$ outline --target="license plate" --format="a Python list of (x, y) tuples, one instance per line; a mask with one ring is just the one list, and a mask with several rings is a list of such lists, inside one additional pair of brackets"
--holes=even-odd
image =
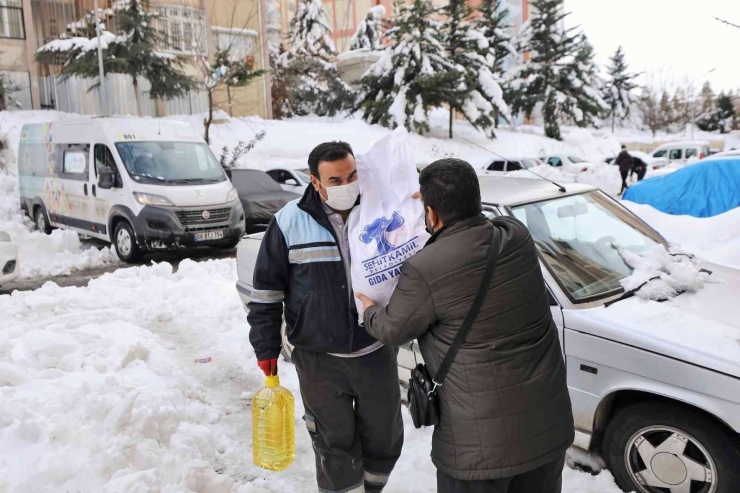
[(198, 242), (205, 241), (209, 241), (223, 239), (224, 235), (224, 231), (213, 231), (209, 232), (198, 233), (194, 235), (194, 241)]

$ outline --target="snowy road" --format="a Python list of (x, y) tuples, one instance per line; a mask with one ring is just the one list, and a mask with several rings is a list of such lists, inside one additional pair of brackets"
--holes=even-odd
[[(50, 283), (35, 291), (0, 296), (3, 329), (0, 333), (0, 492), (12, 493), (73, 491), (83, 493), (163, 492), (254, 493), (315, 492), (312, 449), (301, 420), (303, 408), (297, 399), (297, 462), (283, 473), (270, 473), (252, 466), (250, 397), (263, 383), (248, 341), (246, 317), (234, 287), (236, 276), (234, 259), (199, 261), (183, 260), (177, 272), (168, 264), (122, 269), (90, 281), (88, 287), (58, 287)], [(435, 492), (435, 472), (429, 458), (431, 431), (414, 430), (406, 414), (406, 440), (403, 455), (390, 481), (387, 492)], [(619, 493), (607, 471), (595, 476), (565, 468), (565, 493)], [(279, 369), (283, 384), (299, 396), (294, 368), (284, 362)], [(211, 357), (210, 363), (195, 362)]]

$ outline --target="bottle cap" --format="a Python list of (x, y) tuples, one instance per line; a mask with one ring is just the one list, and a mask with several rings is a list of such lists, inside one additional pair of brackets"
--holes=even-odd
[(271, 375), (273, 376), (267, 376), (266, 379), (265, 383), (268, 388), (273, 388), (279, 386), (280, 382), (279, 380), (279, 376), (275, 375)]

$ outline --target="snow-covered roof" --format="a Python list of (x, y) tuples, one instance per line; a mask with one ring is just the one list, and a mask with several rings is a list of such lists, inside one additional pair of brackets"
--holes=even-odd
[[(78, 118), (71, 118), (52, 123), (51, 131), (54, 142), (70, 143), (79, 141), (81, 135), (85, 135), (85, 141), (111, 142), (134, 141), (140, 141), (203, 142), (202, 137), (189, 125), (183, 122), (164, 119), (150, 118), (118, 117), (82, 117)], [(30, 125), (44, 125), (39, 123)]]
[(557, 198), (596, 190), (596, 188), (589, 185), (577, 183), (557, 182), (566, 188), (567, 192), (563, 193), (556, 186), (544, 179), (536, 179), (490, 176), (479, 176), (482, 202), (491, 204), (504, 205), (514, 205)]

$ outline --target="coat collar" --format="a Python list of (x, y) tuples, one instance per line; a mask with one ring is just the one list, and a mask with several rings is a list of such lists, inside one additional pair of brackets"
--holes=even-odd
[(453, 222), (445, 225), (431, 236), (425, 245), (428, 245), (440, 239), (454, 234), (459, 231), (476, 225), (480, 223), (486, 222), (489, 220), (482, 214), (470, 218)]

